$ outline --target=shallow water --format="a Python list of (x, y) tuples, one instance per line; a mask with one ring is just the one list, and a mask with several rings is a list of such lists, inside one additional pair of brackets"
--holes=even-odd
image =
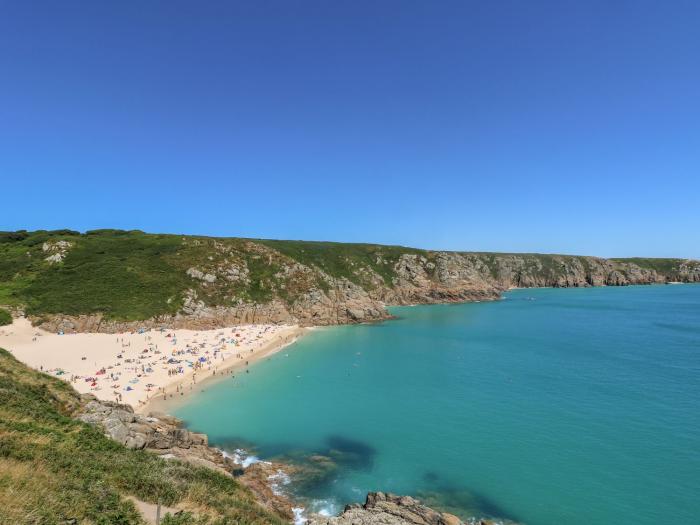
[[(293, 487), (315, 509), (340, 510), (345, 502), (362, 500), (367, 491), (379, 490), (418, 495), (430, 504), (465, 515), (493, 515), (534, 525), (609, 523), (621, 524), (700, 523), (700, 285), (675, 285), (619, 288), (518, 290), (507, 293), (505, 300), (489, 303), (394, 308), (399, 319), (380, 324), (320, 329), (245, 373), (211, 386), (176, 410), (191, 428), (208, 433), (212, 442), (229, 450), (244, 445), (262, 458), (283, 456), (313, 465), (317, 477), (307, 477)], [(326, 456), (308, 461), (310, 454)]]

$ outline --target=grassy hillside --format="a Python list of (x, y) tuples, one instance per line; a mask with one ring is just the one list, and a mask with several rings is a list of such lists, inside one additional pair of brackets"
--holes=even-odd
[(671, 258), (642, 258), (636, 257), (634, 258), (621, 259), (617, 258), (610, 260), (617, 262), (623, 262), (632, 263), (644, 269), (654, 270), (667, 275), (673, 275), (684, 261), (683, 259)]
[(396, 246), (327, 242), (268, 240), (262, 240), (261, 243), (274, 249), (294, 260), (304, 265), (317, 267), (333, 277), (346, 278), (357, 284), (364, 284), (359, 276), (352, 270), (362, 267), (369, 267), (380, 275), (386, 285), (391, 287), (394, 274), (393, 266), (401, 255), (407, 253), (429, 256), (428, 251)]
[[(293, 300), (294, 283), (284, 282), (277, 276), (282, 264), (302, 263), (321, 270), (332, 277), (346, 277), (357, 284), (364, 284), (353, 270), (361, 266), (370, 266), (390, 285), (393, 274), (392, 266), (400, 254), (421, 251), (404, 248), (369, 245), (291, 241), (258, 241), (232, 238), (222, 239), (147, 234), (137, 231), (100, 230), (81, 234), (67, 230), (29, 232), (0, 232), (0, 304), (25, 307), (28, 313), (36, 315), (58, 313), (73, 315), (102, 312), (109, 318), (124, 320), (138, 320), (177, 312), (182, 305), (183, 291), (194, 287), (207, 304), (232, 305), (242, 301), (264, 303), (276, 296)], [(186, 272), (191, 267), (208, 269), (226, 264), (239, 265), (249, 272), (245, 280), (226, 282), (226, 286), (210, 286), (193, 280)], [(45, 249), (60, 242), (69, 243), (63, 259), (57, 262), (46, 261), (55, 251)], [(311, 284), (326, 290), (329, 283), (314, 274)]]
[[(188, 294), (206, 305), (229, 307), (244, 304), (264, 304), (276, 298), (291, 306), (300, 297), (314, 290), (327, 291), (345, 279), (369, 293), (381, 289), (392, 289), (395, 285), (399, 260), (404, 256), (420, 256), (426, 269), (440, 257), (441, 253), (396, 246), (323, 242), (265, 240), (149, 234), (138, 231), (99, 230), (82, 233), (67, 230), (25, 232), (0, 232), (0, 305), (24, 308), (31, 315), (63, 314), (74, 315), (100, 313), (108, 319), (134, 321), (179, 312)], [(531, 282), (556, 282), (576, 260), (587, 270), (591, 261), (587, 258), (532, 254), (464, 253), (487, 279), (503, 280), (503, 265), (511, 264), (514, 257), (521, 259), (517, 273), (526, 273), (532, 277)], [(654, 270), (672, 277), (683, 261), (679, 259), (618, 259), (613, 264), (632, 262), (641, 268)]]
[(161, 459), (148, 452), (129, 450), (105, 437), (96, 428), (72, 419), (70, 415), (78, 405), (78, 396), (67, 383), (34, 371), (17, 362), (7, 351), (0, 349), (0, 524), (142, 524), (141, 518), (127, 496), (154, 503), (160, 500), (162, 504), (196, 510), (196, 515), (186, 513), (180, 517), (163, 520), (162, 524), (278, 524), (284, 521), (265, 511), (255, 503), (250, 493), (231, 478), (205, 468)]

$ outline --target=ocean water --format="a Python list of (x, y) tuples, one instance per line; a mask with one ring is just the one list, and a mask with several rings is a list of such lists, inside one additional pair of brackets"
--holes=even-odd
[(700, 284), (617, 288), (515, 290), (498, 302), (394, 308), (396, 320), (370, 325), (323, 328), (244, 373), (209, 386), (176, 410), (191, 428), (208, 433), (214, 444), (231, 451), (241, 446), (261, 458), (287, 458), (304, 467), (303, 474), (290, 487), (312, 510), (339, 511), (346, 502), (363, 500), (366, 491), (377, 490), (416, 495), (428, 503), (463, 515), (496, 516), (532, 525), (700, 523)]

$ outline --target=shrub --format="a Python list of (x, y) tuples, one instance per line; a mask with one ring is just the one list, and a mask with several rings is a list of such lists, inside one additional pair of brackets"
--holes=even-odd
[(10, 313), (6, 310), (0, 308), (0, 326), (8, 325), (12, 323), (12, 317)]

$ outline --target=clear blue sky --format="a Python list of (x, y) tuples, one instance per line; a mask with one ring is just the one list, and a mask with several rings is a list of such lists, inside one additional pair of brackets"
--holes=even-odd
[(339, 1), (56, 1), (0, 1), (0, 229), (119, 228), (178, 233), (387, 243), (445, 249), (700, 257), (700, 2), (694, 1)]

